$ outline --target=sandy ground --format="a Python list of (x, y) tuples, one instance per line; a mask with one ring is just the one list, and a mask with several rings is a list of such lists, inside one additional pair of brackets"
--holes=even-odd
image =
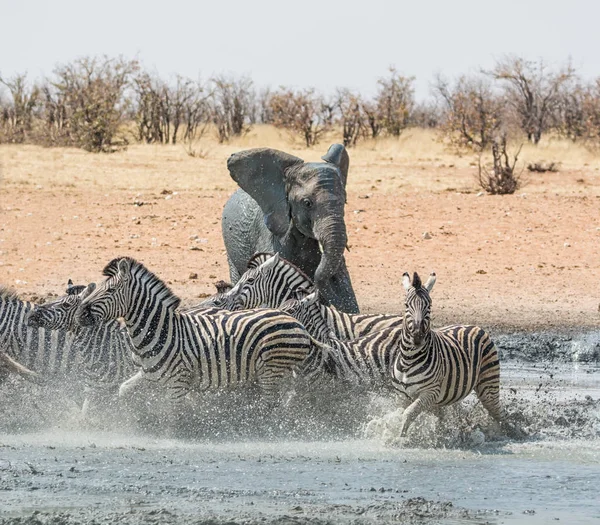
[[(439, 278), (433, 295), (435, 324), (460, 322), (508, 328), (600, 327), (600, 160), (561, 143), (534, 150), (526, 148), (523, 158), (563, 160), (559, 174), (528, 174), (529, 183), (513, 196), (482, 195), (475, 182), (475, 156), (451, 156), (432, 136), (415, 133), (395, 142), (384, 141), (352, 150), (346, 214), (350, 248), (347, 260), (362, 311), (399, 311), (401, 303), (400, 277), (403, 271), (436, 272)], [(328, 143), (313, 150), (300, 150), (267, 128), (229, 145), (208, 144), (205, 158), (190, 158), (181, 146), (132, 146), (127, 151), (111, 155), (95, 155), (71, 149), (45, 149), (28, 146), (0, 146), (3, 179), (0, 183), (0, 282), (14, 287), (25, 296), (34, 298), (62, 292), (69, 277), (78, 282), (99, 281), (102, 267), (115, 256), (128, 255), (138, 258), (169, 283), (188, 305), (213, 292), (212, 281), (229, 277), (220, 229), (220, 210), (235, 187), (224, 164), (231, 151), (267, 144), (315, 161), (326, 151)]]

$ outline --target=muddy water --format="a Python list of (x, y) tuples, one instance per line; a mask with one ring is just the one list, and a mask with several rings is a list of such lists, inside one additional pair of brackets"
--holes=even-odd
[[(524, 430), (523, 439), (508, 439), (471, 400), (447, 413), (442, 425), (432, 416), (420, 416), (403, 449), (385, 445), (383, 432), (393, 432), (395, 420), (387, 415), (395, 408), (395, 399), (387, 395), (370, 395), (353, 391), (330, 395), (330, 402), (322, 403), (323, 395), (298, 395), (281, 414), (252, 412), (257, 406), (238, 399), (211, 399), (204, 408), (192, 412), (158, 404), (149, 398), (139, 400), (139, 405), (113, 408), (82, 423), (69, 403), (55, 404), (52, 413), (43, 413), (42, 398), (18, 406), (19, 385), (5, 398), (14, 401), (12, 412), (6, 414), (0, 437), (0, 523), (141, 523), (302, 522), (374, 523), (393, 520), (408, 523), (600, 523), (600, 368), (594, 364), (511, 362), (503, 364), (503, 399), (514, 421)], [(380, 423), (365, 431), (369, 421)]]

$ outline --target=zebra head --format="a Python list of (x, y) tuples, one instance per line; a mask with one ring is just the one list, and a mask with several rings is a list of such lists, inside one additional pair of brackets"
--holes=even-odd
[(35, 327), (40, 327), (51, 330), (72, 330), (77, 326), (75, 320), (77, 311), (83, 301), (95, 288), (95, 282), (88, 285), (74, 285), (70, 279), (65, 295), (54, 301), (49, 302), (43, 305), (36, 305), (28, 316), (27, 321), (28, 326)]
[(406, 292), (406, 296), (404, 322), (404, 328), (405, 332), (416, 346), (420, 346), (430, 330), (431, 301), (430, 292), (434, 285), (436, 280), (436, 276), (433, 272), (423, 286), (420, 278), (416, 272), (413, 275), (412, 284), (409, 273), (404, 272), (402, 282)]
[(92, 326), (100, 322), (104, 322), (122, 317), (126, 314), (130, 292), (129, 285), (132, 280), (132, 268), (134, 261), (129, 258), (113, 259), (104, 269), (103, 273), (107, 278), (89, 295), (82, 301), (76, 315), (76, 322), (82, 326)]
[(76, 316), (77, 323), (82, 326), (91, 326), (98, 323), (124, 318), (126, 322), (130, 319), (139, 317), (150, 311), (155, 305), (172, 310), (176, 309), (180, 304), (181, 300), (171, 292), (167, 285), (141, 263), (129, 257), (114, 258), (104, 269), (103, 273), (107, 278), (88, 296), (83, 300)]
[(303, 291), (302, 296), (306, 295), (307, 290), (313, 290), (313, 284), (309, 277), (296, 267), (278, 254), (256, 253), (248, 264), (248, 270), (243, 274), (238, 282), (231, 291), (232, 298), (234, 305), (232, 309), (247, 309), (261, 307), (277, 308), (288, 299), (296, 297), (297, 293)]
[(296, 298), (287, 300), (278, 308), (285, 313), (293, 317), (302, 323), (311, 336), (321, 342), (326, 343), (333, 337), (333, 333), (329, 327), (326, 320), (321, 311), (319, 292), (315, 291), (306, 295), (306, 291), (300, 290)]

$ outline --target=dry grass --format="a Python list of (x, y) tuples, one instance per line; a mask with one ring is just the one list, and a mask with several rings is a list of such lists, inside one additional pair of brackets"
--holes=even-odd
[[(340, 141), (340, 137), (333, 132), (318, 146), (308, 149), (285, 133), (270, 126), (257, 126), (248, 134), (228, 144), (220, 144), (210, 135), (194, 147), (203, 152), (203, 158), (194, 158), (187, 155), (185, 146), (135, 145), (125, 151), (109, 155), (97, 155), (75, 149), (63, 148), (47, 149), (35, 146), (0, 146), (0, 161), (4, 168), (4, 178), (7, 183), (38, 186), (65, 187), (96, 187), (100, 189), (120, 189), (141, 191), (162, 186), (175, 191), (190, 189), (231, 190), (234, 186), (227, 173), (225, 161), (232, 152), (242, 149), (266, 146), (284, 150), (308, 160), (318, 160), (332, 142)], [(398, 139), (390, 138), (364, 141), (351, 151), (350, 191), (369, 192), (374, 186), (385, 192), (455, 191), (479, 192), (476, 181), (477, 155), (473, 153), (456, 154), (439, 141), (435, 132), (421, 129), (411, 129)], [(548, 161), (561, 163), (561, 171), (553, 174), (528, 175), (529, 183), (523, 191), (533, 193), (550, 191), (576, 194), (584, 191), (596, 194), (599, 190), (598, 175), (600, 168), (600, 157), (579, 146), (566, 141), (547, 139), (537, 147), (525, 145), (521, 154), (519, 165), (523, 166), (530, 162)]]

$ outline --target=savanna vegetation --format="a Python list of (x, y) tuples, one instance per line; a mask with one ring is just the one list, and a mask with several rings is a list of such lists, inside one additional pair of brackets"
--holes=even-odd
[[(582, 80), (570, 62), (553, 68), (542, 61), (529, 61), (517, 56), (507, 56), (497, 61), (491, 70), (449, 79), (439, 75), (433, 80), (431, 98), (420, 102), (415, 101), (413, 85), (415, 79), (392, 68), (379, 78), (372, 98), (342, 87), (329, 94), (320, 93), (314, 88), (297, 89), (288, 87), (260, 88), (250, 78), (219, 75), (205, 80), (188, 78), (178, 75), (168, 79), (147, 70), (138, 61), (122, 58), (86, 57), (56, 66), (49, 78), (31, 79), (25, 73), (7, 77), (0, 74), (0, 143), (76, 147), (92, 152), (113, 152), (134, 144), (181, 144), (190, 157), (205, 157), (205, 144), (215, 140), (222, 145), (244, 136), (257, 126), (270, 124), (291, 142), (310, 148), (319, 144), (325, 137), (342, 142), (349, 148), (400, 137), (408, 130), (418, 128), (432, 130), (438, 142), (455, 154), (473, 153), (479, 156), (477, 181), (489, 193), (514, 193), (523, 182), (519, 152), (523, 144), (537, 145), (545, 138), (562, 139), (593, 151), (600, 147), (600, 78), (591, 82)], [(544, 171), (546, 165), (538, 158), (528, 166), (531, 171)], [(547, 159), (547, 166), (556, 171), (561, 159)]]

